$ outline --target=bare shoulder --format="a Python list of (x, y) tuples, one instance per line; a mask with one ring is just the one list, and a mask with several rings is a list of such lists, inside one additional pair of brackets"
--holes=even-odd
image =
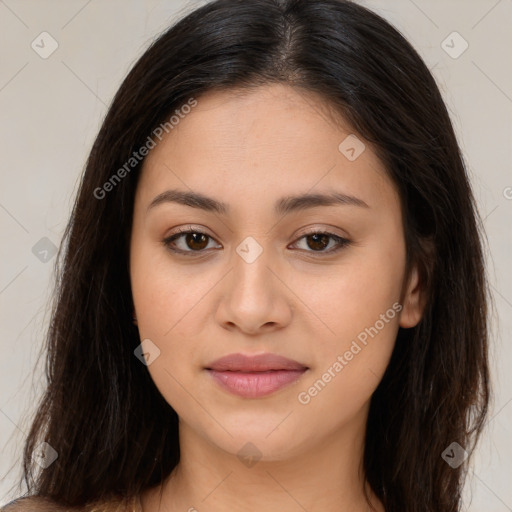
[(22, 497), (14, 500), (0, 508), (0, 512), (53, 512), (51, 511), (60, 512), (67, 512), (69, 509), (63, 507), (58, 505), (50, 499), (39, 496), (30, 496), (26, 497)]
[(68, 507), (58, 504), (51, 499), (39, 496), (28, 496), (19, 498), (14, 500), (0, 508), (0, 512), (130, 512), (138, 510), (136, 506), (137, 501), (133, 496), (131, 499), (121, 498), (114, 498), (106, 500), (98, 501), (89, 504), (82, 507)]

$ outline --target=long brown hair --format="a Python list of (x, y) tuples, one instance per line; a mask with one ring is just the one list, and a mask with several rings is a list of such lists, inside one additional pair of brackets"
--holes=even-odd
[[(470, 454), (481, 431), (489, 402), (489, 382), (487, 352), (487, 289), (478, 216), (465, 167), (447, 110), (431, 73), (411, 45), (385, 20), (359, 5), (345, 0), (217, 0), (198, 8), (162, 34), (133, 67), (114, 98), (91, 151), (58, 259), (58, 279), (47, 344), (47, 388), (34, 420), (24, 450), (24, 478), (30, 493), (48, 497), (61, 504), (78, 505), (113, 494), (133, 496), (165, 479), (179, 462), (178, 415), (159, 393), (148, 372), (132, 352), (141, 343), (132, 319), (133, 306), (128, 266), (129, 246), (135, 189), (143, 158), (104, 194), (97, 193), (132, 156), (176, 109), (207, 91), (254, 87), (279, 82), (319, 94), (365, 139), (373, 145), (399, 191), (402, 204), (408, 263), (417, 262), (428, 299), (423, 319), (414, 329), (400, 329), (390, 364), (371, 400), (364, 455), (365, 477), (388, 512), (455, 512), (461, 508), (461, 494), (469, 458), (456, 468), (441, 456), (454, 442)], [(58, 459), (42, 471), (31, 461), (34, 448), (44, 440), (58, 452)]]

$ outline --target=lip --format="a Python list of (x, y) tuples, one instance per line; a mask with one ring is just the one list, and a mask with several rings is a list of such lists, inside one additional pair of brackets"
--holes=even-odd
[(235, 395), (247, 398), (257, 398), (269, 395), (299, 379), (308, 369), (305, 365), (285, 357), (270, 353), (248, 356), (238, 353), (228, 355), (219, 359), (208, 365), (205, 369), (221, 387)]

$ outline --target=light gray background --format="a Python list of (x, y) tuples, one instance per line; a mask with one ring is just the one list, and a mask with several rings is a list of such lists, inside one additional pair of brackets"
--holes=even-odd
[[(174, 0), (44, 0), (0, 0), (0, 72), (1, 152), (0, 223), (1, 227), (0, 280), (1, 347), (0, 368), (0, 505), (21, 493), (9, 491), (20, 475), (19, 461), (23, 439), (44, 381), (43, 359), (36, 368), (36, 360), (48, 322), (47, 304), (50, 299), (54, 258), (44, 263), (31, 250), (45, 236), (58, 246), (69, 214), (78, 179), (106, 109), (125, 74), (155, 36), (201, 2)], [(491, 360), (495, 398), (488, 427), (477, 452), (465, 494), (466, 511), (512, 512), (512, 343), (512, 287), (511, 256), (512, 193), (511, 150), (512, 70), (509, 62), (512, 45), (512, 0), (390, 0), (361, 2), (387, 18), (412, 42), (434, 73), (448, 105), (467, 163), (488, 237), (489, 272), (496, 306), (493, 321)], [(56, 51), (44, 60), (30, 45), (45, 30), (59, 43)], [(470, 45), (464, 53), (454, 60), (441, 45), (454, 30)], [(445, 42), (459, 51), (463, 42), (455, 36)]]

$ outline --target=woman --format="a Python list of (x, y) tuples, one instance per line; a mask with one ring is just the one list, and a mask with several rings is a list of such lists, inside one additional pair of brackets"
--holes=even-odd
[(489, 397), (487, 350), (486, 285), (475, 204), (450, 119), (432, 75), (413, 48), (385, 20), (352, 2), (332, 0), (217, 0), (197, 9), (162, 35), (133, 67), (114, 99), (90, 155), (66, 235), (52, 323), (48, 337), (48, 386), (25, 445), (24, 472), (30, 495), (7, 506), (5, 510), (136, 510), (146, 512), (189, 510), (318, 510), (452, 512), (460, 510), (465, 471), (486, 415)]

